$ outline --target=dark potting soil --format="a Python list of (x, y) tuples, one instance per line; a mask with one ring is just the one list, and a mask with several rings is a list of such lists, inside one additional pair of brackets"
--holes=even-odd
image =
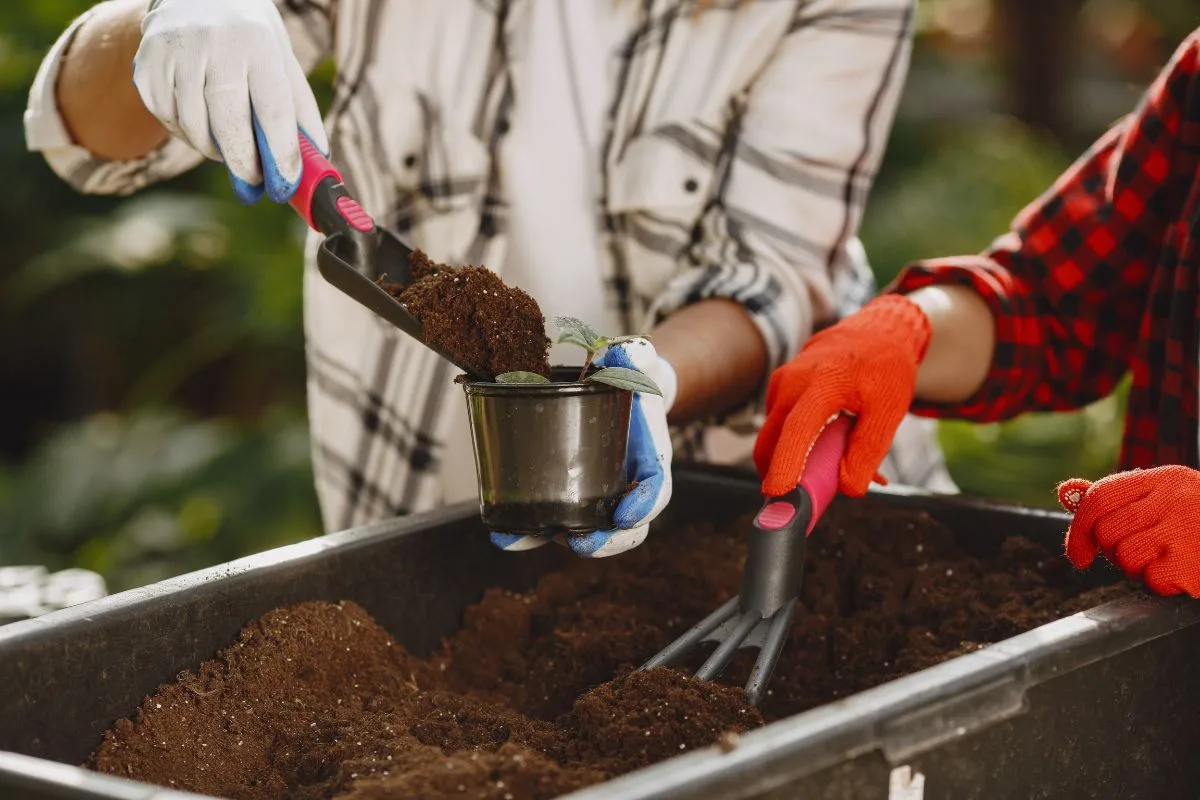
[(570, 562), (522, 594), (494, 588), (465, 614), (464, 627), (426, 660), (410, 655), (355, 604), (305, 603), (272, 611), (248, 626), (230, 647), (145, 700), (132, 720), (118, 720), (88, 761), (92, 769), (171, 787), (233, 798), (551, 798), (713, 742), (736, 747), (736, 734), (873, 686), (1137, 589), (1125, 583), (1085, 590), (1061, 554), (1016, 536), (991, 555), (974, 556), (957, 546), (950, 532), (923, 513), (849, 503), (833, 507), (810, 538), (802, 603), (761, 713), (746, 705), (740, 691), (754, 653), (747, 653), (718, 684), (700, 682), (674, 670), (630, 671), (736, 591), (744, 555), (742, 526), (697, 525), (657, 531), (638, 550), (610, 559)]
[(380, 286), (403, 303), (422, 324), (425, 340), (453, 354), (461, 363), (477, 366), (493, 376), (512, 371), (528, 371), (550, 378), (548, 357), (550, 342), (546, 335), (544, 317), (536, 301), (521, 289), (506, 286), (495, 273), (484, 267), (469, 266), (454, 268), (435, 263), (419, 250), (411, 255), (412, 282), (406, 287), (380, 281)]

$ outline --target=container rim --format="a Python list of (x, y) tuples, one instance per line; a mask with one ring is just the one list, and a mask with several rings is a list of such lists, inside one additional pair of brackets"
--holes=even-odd
[[(464, 377), (461, 382), (467, 395), (517, 397), (535, 396), (544, 397), (609, 394), (631, 392), (607, 384), (574, 380), (566, 380), (545, 384), (526, 383), (508, 384), (491, 381), (474, 381)], [(564, 376), (573, 377), (578, 375), (583, 365), (574, 366), (556, 365), (551, 368), (552, 379)]]

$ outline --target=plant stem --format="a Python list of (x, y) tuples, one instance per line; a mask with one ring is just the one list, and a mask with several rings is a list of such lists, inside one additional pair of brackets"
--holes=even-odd
[(578, 382), (582, 382), (585, 378), (588, 370), (591, 365), (594, 358), (595, 352), (589, 348), (587, 351), (587, 355), (580, 374), (578, 378)]

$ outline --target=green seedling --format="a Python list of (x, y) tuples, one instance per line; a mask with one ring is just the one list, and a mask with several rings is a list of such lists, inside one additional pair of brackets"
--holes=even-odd
[[(587, 323), (572, 317), (555, 317), (552, 322), (558, 333), (556, 343), (569, 343), (582, 347), (586, 353), (585, 361), (578, 378), (580, 382), (599, 382), (629, 391), (644, 392), (661, 396), (661, 391), (650, 377), (640, 371), (621, 367), (604, 367), (589, 375), (588, 371), (599, 354), (608, 347), (648, 337), (641, 335), (629, 335), (610, 338), (599, 334)], [(535, 373), (519, 371), (500, 374), (496, 378), (497, 382), (509, 384), (551, 383), (546, 377)]]

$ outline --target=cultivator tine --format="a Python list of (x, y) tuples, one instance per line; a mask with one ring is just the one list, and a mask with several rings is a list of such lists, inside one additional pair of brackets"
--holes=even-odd
[(777, 611), (771, 619), (767, 634), (749, 678), (745, 686), (745, 693), (750, 704), (757, 707), (778, 661), (792, 621), (798, 598), (793, 598)]
[(711, 680), (723, 672), (730, 662), (737, 650), (758, 623), (762, 621), (762, 616), (758, 611), (751, 609), (743, 613), (730, 633), (697, 671), (695, 676), (702, 680)]
[(646, 670), (661, 666), (667, 666), (684, 656), (694, 647), (736, 613), (738, 606), (738, 597), (734, 597), (682, 635), (643, 665), (641, 669)]

